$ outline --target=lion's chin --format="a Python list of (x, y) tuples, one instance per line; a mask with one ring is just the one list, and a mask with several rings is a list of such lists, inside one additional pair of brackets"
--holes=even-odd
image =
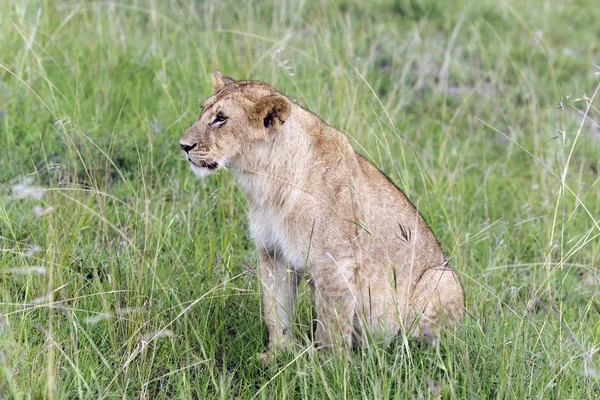
[(211, 174), (216, 171), (220, 168), (220, 165), (215, 165), (211, 164), (210, 166), (205, 167), (201, 167), (190, 161), (190, 165), (194, 174), (195, 174), (200, 177), (204, 177)]

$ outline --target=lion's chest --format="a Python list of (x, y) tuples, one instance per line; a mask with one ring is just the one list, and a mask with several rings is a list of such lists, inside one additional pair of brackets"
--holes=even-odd
[(259, 208), (249, 211), (250, 228), (252, 235), (258, 249), (264, 249), (270, 253), (275, 254), (287, 262), (291, 268), (298, 271), (303, 269), (305, 261), (305, 255), (302, 249), (301, 238), (294, 225), (293, 220), (289, 217), (265, 208)]

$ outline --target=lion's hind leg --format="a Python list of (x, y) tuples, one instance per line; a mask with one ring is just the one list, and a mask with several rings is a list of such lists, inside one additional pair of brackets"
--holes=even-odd
[(429, 269), (425, 272), (417, 283), (412, 292), (407, 323), (407, 327), (412, 327), (412, 336), (421, 336), (431, 341), (435, 340), (442, 328), (452, 328), (460, 325), (464, 314), (464, 296), (462, 287), (454, 271), (446, 266), (442, 266)]

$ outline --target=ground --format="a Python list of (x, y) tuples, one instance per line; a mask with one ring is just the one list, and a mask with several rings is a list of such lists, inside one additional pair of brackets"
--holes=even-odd
[[(600, 93), (600, 9), (591, 1), (443, 1), (423, 0), (236, 2), (232, 0), (197, 2), (188, 1), (60, 2), (0, 1), (0, 388), (0, 397), (9, 398), (378, 398), (597, 398), (600, 388)], [(468, 316), (460, 330), (446, 334), (435, 347), (406, 341), (375, 343), (352, 352), (350, 361), (313, 351), (310, 344), (315, 313), (305, 284), (295, 325), (296, 348), (265, 365), (255, 355), (265, 350), (266, 328), (262, 320), (255, 252), (247, 231), (245, 204), (228, 171), (201, 181), (192, 174), (177, 144), (181, 133), (198, 115), (200, 102), (211, 93), (210, 74), (217, 69), (235, 78), (265, 80), (348, 135), (356, 148), (400, 185), (425, 217), (464, 283)]]

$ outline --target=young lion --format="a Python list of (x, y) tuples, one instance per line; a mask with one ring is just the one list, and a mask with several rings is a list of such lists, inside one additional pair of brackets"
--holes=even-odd
[(315, 295), (318, 321), (315, 336), (318, 344), (338, 348), (366, 338), (365, 332), (393, 337), (402, 329), (415, 335), (430, 336), (439, 332), (440, 326), (450, 327), (460, 325), (464, 312), (463, 290), (454, 272), (450, 269), (437, 241), (419, 213), (406, 197), (382, 172), (354, 151), (345, 135), (325, 123), (316, 115), (298, 105), (266, 83), (254, 81), (236, 81), (217, 72), (212, 77), (213, 95), (205, 101), (200, 116), (182, 136), (180, 143), (194, 172), (202, 177), (225, 166), (232, 168), (247, 200), (251, 231), (257, 247), (263, 292), (263, 312), (269, 333), (269, 351), (291, 344), (291, 328), (299, 279), (306, 277)]

